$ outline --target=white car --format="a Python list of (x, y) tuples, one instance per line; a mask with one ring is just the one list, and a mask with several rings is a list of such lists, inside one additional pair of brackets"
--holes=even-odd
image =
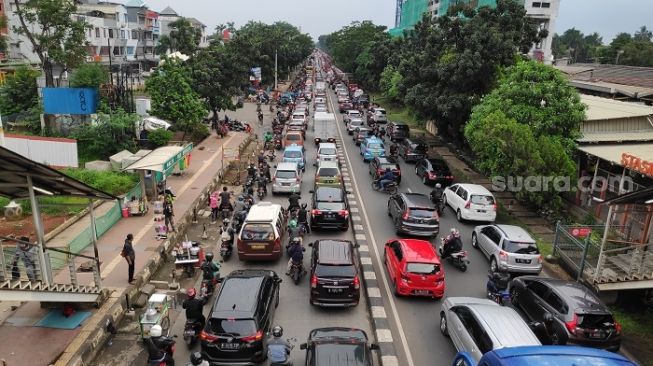
[(387, 115), (385, 110), (381, 108), (376, 108), (373, 113), (372, 118), (373, 119), (375, 123), (386, 123), (388, 122)]
[(444, 191), (443, 198), (445, 204), (449, 205), (456, 214), (458, 221), (468, 220), (492, 222), (496, 219), (497, 211), (496, 201), (491, 192), (481, 185), (473, 184), (465, 184), (459, 183), (446, 187)]
[(349, 135), (353, 135), (353, 132), (358, 128), (360, 128), (364, 126), (363, 120), (358, 118), (354, 119), (351, 119), (347, 124), (347, 130)]
[(318, 148), (317, 155), (317, 159), (316, 166), (320, 164), (320, 162), (327, 161), (338, 161), (337, 156), (337, 149), (335, 143), (320, 143)]
[(363, 119), (362, 114), (357, 110), (350, 110), (348, 111), (347, 111), (343, 119), (343, 122), (346, 124), (350, 122), (351, 120), (355, 119), (359, 119), (362, 121)]

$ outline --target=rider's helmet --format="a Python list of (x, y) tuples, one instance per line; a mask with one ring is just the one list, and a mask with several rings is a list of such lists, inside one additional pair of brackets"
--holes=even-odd
[(152, 327), (149, 332), (151, 337), (160, 337), (162, 334), (162, 329), (161, 325), (157, 325), (159, 324), (152, 326)]
[(194, 299), (196, 295), (196, 291), (195, 288), (189, 288), (186, 292), (188, 299)]
[(299, 245), (301, 242), (299, 238), (297, 237), (293, 237), (291, 240), (291, 244), (294, 244)]
[(459, 237), (460, 236), (460, 232), (455, 228), (451, 228), (451, 235), (455, 237)]
[(441, 188), (441, 184), (440, 183), (436, 183), (435, 188)]
[(205, 258), (207, 262), (212, 262), (214, 258), (214, 254), (212, 252), (208, 252), (205, 254)]
[(281, 326), (277, 325), (273, 327), (272, 331), (272, 335), (275, 337), (282, 337), (283, 335), (283, 329)]
[(385, 172), (391, 172), (391, 170), (388, 166), (385, 170)]
[(197, 366), (201, 365), (203, 361), (203, 359), (202, 355), (199, 351), (191, 354), (190, 360), (192, 365)]
[(293, 229), (297, 227), (297, 222), (294, 218), (289, 221), (288, 226), (289, 228)]
[(230, 220), (228, 218), (224, 218), (223, 221), (223, 226), (225, 226), (225, 227), (229, 225), (230, 224)]

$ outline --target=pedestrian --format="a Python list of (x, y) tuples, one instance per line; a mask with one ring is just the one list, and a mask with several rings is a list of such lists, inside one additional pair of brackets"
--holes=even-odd
[(135, 252), (133, 246), (133, 234), (129, 233), (125, 240), (121, 255), (127, 261), (128, 265), (128, 282), (131, 283), (134, 281), (135, 259)]
[(209, 205), (211, 209), (211, 222), (213, 223), (217, 220), (218, 214), (219, 200), (217, 191), (215, 191), (210, 195), (209, 200)]
[(165, 200), (163, 206), (163, 208), (164, 220), (167, 231), (170, 231), (170, 227), (172, 227), (172, 231), (176, 233), (176, 230), (174, 226), (174, 219), (173, 221), (174, 214), (173, 207), (171, 203), (167, 200)]
[[(36, 281), (36, 267), (35, 263), (36, 257), (36, 247), (29, 244), (29, 237), (22, 236), (16, 247), (15, 261), (14, 262), (17, 266), (19, 259), (23, 262), (27, 276), (30, 281)], [(12, 272), (14, 269), (16, 268), (12, 268)], [(12, 276), (15, 274), (13, 272)]]

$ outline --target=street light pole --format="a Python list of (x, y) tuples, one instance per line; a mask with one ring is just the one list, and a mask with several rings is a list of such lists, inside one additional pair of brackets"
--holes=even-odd
[(278, 53), (276, 49), (275, 50), (275, 78), (274, 89), (277, 90), (278, 88)]

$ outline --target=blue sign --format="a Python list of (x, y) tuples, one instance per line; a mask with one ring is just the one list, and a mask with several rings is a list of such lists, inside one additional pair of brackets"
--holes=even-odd
[(91, 88), (43, 88), (43, 97), (44, 113), (49, 114), (61, 114), (86, 115), (96, 113), (99, 99), (97, 89)]

